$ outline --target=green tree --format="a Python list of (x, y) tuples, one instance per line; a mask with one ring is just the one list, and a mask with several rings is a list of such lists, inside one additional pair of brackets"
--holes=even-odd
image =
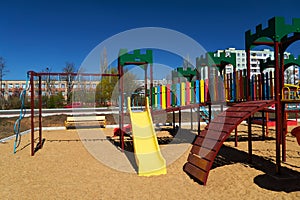
[(63, 107), (64, 97), (63, 98), (62, 92), (58, 92), (57, 94), (53, 95), (50, 96), (49, 102), (48, 104), (48, 108), (59, 108)]
[(21, 106), (20, 95), (17, 91), (16, 93), (8, 97), (8, 100), (6, 105), (7, 105), (6, 109), (19, 109)]
[[(96, 87), (96, 89), (95, 100), (97, 105), (106, 105), (107, 102), (111, 100), (113, 91), (115, 87), (118, 83), (118, 77), (116, 76), (108, 77), (110, 76), (104, 76)], [(117, 74), (117, 69), (113, 68), (107, 71), (109, 72), (106, 73), (113, 74)]]
[[(97, 85), (95, 98), (98, 105), (106, 105), (107, 102), (112, 102), (110, 103), (117, 102), (119, 99), (119, 81), (117, 76), (113, 76), (115, 77), (102, 77), (102, 78), (99, 84)], [(132, 97), (132, 95), (136, 95), (136, 91), (140, 88), (136, 83), (135, 80), (137, 80), (136, 75), (135, 75), (127, 70), (124, 70), (124, 74), (121, 78), (123, 82), (123, 88), (124, 98), (126, 101), (127, 97)], [(113, 68), (106, 73), (117, 74), (117, 68)]]

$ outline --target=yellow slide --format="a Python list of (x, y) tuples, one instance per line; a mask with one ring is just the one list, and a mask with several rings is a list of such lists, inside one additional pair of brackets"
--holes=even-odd
[(144, 112), (131, 112), (131, 105), (130, 98), (128, 98), (128, 110), (130, 114), (131, 121), (134, 146), (135, 157), (138, 168), (138, 176), (146, 176), (166, 174), (166, 160), (162, 157), (153, 125), (152, 119), (148, 104), (148, 97), (146, 100), (146, 108)]

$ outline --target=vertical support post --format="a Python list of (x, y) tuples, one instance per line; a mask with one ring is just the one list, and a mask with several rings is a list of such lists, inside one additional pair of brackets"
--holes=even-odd
[(179, 108), (179, 129), (181, 129), (181, 110)]
[(41, 78), (41, 76), (39, 76), (39, 86), (38, 90), (39, 90), (38, 94), (39, 102), (39, 147), (38, 147), (39, 149), (42, 148), (42, 94), (41, 81), (42, 83)]
[(190, 114), (191, 128), (189, 129), (193, 130), (193, 115), (192, 108), (190, 108)]
[(252, 136), (251, 121), (251, 117), (249, 117), (248, 120), (248, 155), (249, 153), (248, 162), (251, 163), (252, 163)]
[[(150, 87), (149, 91), (151, 92), (153, 87), (153, 65), (151, 62), (150, 67)], [(150, 105), (153, 105), (153, 103), (152, 100), (153, 102), (152, 95), (150, 95), (150, 96)]]
[(201, 133), (200, 128), (200, 108), (201, 107), (197, 106), (197, 120), (198, 124), (197, 131), (198, 135), (200, 135), (200, 131)]
[(176, 128), (175, 123), (175, 113), (173, 109), (172, 115), (173, 113), (172, 117), (173, 115), (173, 134), (175, 135)]
[(265, 123), (266, 129), (266, 135), (268, 138), (268, 135), (269, 131), (268, 133), (269, 129), (267, 128), (269, 128), (268, 124), (269, 120), (269, 112), (267, 112), (266, 115), (266, 125)]
[(285, 104), (283, 104), (281, 110), (282, 108), (282, 126), (283, 124), (281, 134), (282, 154), (282, 161), (285, 162), (286, 162), (286, 141), (287, 125), (287, 112), (285, 112)]
[(236, 127), (235, 129), (235, 147), (239, 146), (238, 145), (238, 132)]
[(209, 122), (211, 122), (212, 116), (211, 101), (208, 105), (209, 111)]
[(146, 98), (148, 97), (147, 88), (148, 84), (147, 83), (147, 66), (149, 65), (145, 64), (144, 65), (144, 74), (145, 88), (145, 105), (146, 103)]
[(118, 65), (119, 83), (119, 126), (120, 134), (119, 132), (120, 140), (121, 149), (124, 151), (125, 146), (124, 141), (124, 134), (123, 130), (124, 122), (124, 95), (123, 80), (122, 75), (123, 77), (123, 67), (120, 62), (120, 57), (119, 55), (118, 61)]
[(265, 140), (265, 113), (266, 112), (262, 111), (262, 140)]
[[(281, 105), (281, 119), (282, 123), (281, 130), (281, 135), (282, 153), (282, 161), (285, 162), (286, 160), (286, 139), (287, 125), (287, 121), (285, 109), (285, 104), (280, 101), (283, 98), (281, 97), (279, 101), (279, 102)], [(284, 74), (284, 53), (281, 49), (280, 52), (280, 74)], [(280, 92), (284, 85), (284, 78), (281, 78), (284, 76), (280, 76)], [(294, 77), (294, 82), (295, 80), (295, 75)], [(280, 94), (278, 95), (281, 95), (281, 91)]]
[(280, 144), (282, 128), (282, 115), (281, 110), (282, 112), (281, 106), (282, 106), (280, 97), (280, 83), (281, 85), (279, 60), (278, 55), (279, 57), (279, 45), (277, 41), (275, 42), (274, 41), (274, 46), (275, 66), (275, 81), (274, 79), (275, 85), (275, 90), (274, 94), (276, 103), (275, 111), (276, 117), (276, 173), (280, 174), (281, 168), (281, 164), (280, 153), (281, 155), (280, 148)]
[(30, 72), (30, 81), (31, 95), (30, 99), (31, 97), (31, 103), (30, 101), (31, 105), (31, 156), (34, 156), (34, 128), (34, 94), (35, 96), (34, 91), (35, 93), (34, 89), (35, 85), (34, 84), (34, 76), (33, 72)]
[(262, 95), (261, 93), (262, 97), (262, 100), (266, 100), (266, 93), (265, 80), (265, 76), (263, 72), (261, 75), (261, 87)]
[(250, 49), (248, 48), (246, 49), (247, 59), (247, 75), (246, 73), (247, 77), (247, 84), (246, 95), (247, 101), (250, 101)]

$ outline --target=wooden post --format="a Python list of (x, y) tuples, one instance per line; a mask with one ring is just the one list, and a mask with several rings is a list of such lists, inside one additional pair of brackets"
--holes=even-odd
[(173, 134), (175, 135), (176, 128), (175, 123), (175, 113), (173, 109), (173, 116), (172, 114), (173, 118)]
[(239, 146), (238, 145), (238, 132), (236, 127), (235, 129), (235, 147)]
[(191, 128), (189, 129), (193, 130), (193, 115), (192, 108), (190, 108), (190, 115), (191, 119), (190, 117), (191, 124)]
[(279, 43), (276, 41), (274, 45), (275, 66), (275, 77), (274, 82), (275, 90), (274, 94), (276, 102), (275, 112), (276, 114), (276, 173), (280, 174), (281, 172), (281, 155), (280, 144), (282, 129), (282, 106), (280, 96), (281, 91), (280, 90), (280, 86), (281, 82), (280, 81), (280, 74), (279, 57), (278, 59), (279, 53)]
[(31, 156), (34, 156), (34, 128), (35, 128), (34, 125), (34, 95), (35, 97), (34, 92), (35, 94), (34, 87), (35, 87), (34, 82), (34, 74), (32, 71), (30, 74), (30, 81), (31, 91), (30, 89), (31, 93), (31, 98), (30, 96), (31, 102), (30, 101), (31, 105)]
[(248, 120), (248, 155), (249, 153), (248, 161), (251, 165), (252, 162), (252, 136), (251, 121), (251, 117), (249, 117)]
[(181, 110), (179, 108), (179, 129), (181, 129)]
[(262, 140), (265, 140), (265, 113), (266, 112), (262, 111)]
[(197, 131), (198, 135), (200, 135), (200, 131), (201, 133), (200, 128), (200, 108), (201, 107), (197, 106), (197, 120), (198, 124)]
[(38, 148), (41, 149), (42, 147), (42, 96), (41, 81), (42, 83), (41, 78), (41, 76), (39, 76), (39, 86), (38, 90), (39, 90), (38, 94), (39, 104), (39, 144)]

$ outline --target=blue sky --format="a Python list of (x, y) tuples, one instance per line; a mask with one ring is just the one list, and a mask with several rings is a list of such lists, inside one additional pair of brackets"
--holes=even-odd
[[(66, 62), (73, 62), (78, 69), (88, 53), (100, 43), (111, 36), (130, 29), (142, 27), (162, 27), (178, 31), (194, 39), (208, 51), (233, 47), (244, 50), (244, 33), (249, 29), (254, 30), (256, 25), (260, 24), (267, 25), (267, 20), (275, 16), (282, 16), (286, 18), (286, 22), (290, 22), (292, 18), (300, 18), (299, 7), (300, 3), (296, 0), (283, 0), (221, 1), (217, 0), (207, 1), (185, 0), (186, 1), (166, 0), (137, 1), (133, 0), (124, 1), (69, 0), (55, 1), (35, 0), (1, 1), (0, 24), (0, 54), (6, 61), (6, 69), (10, 70), (3, 79), (8, 80), (25, 79), (27, 71), (32, 70), (39, 72), (48, 67), (54, 72), (61, 72)], [(288, 49), (297, 56), (300, 52), (300, 42)], [(176, 59), (169, 59), (170, 65), (180, 65)]]

